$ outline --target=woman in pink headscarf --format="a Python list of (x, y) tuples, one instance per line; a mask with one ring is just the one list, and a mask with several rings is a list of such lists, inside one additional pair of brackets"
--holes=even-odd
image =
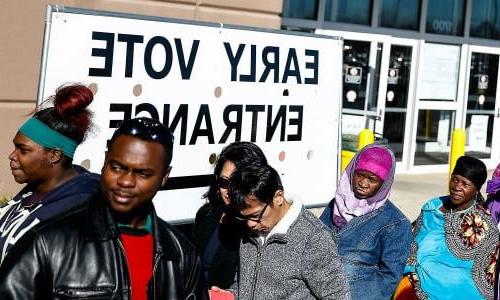
[(395, 162), (394, 154), (388, 147), (380, 145), (368, 145), (361, 150), (351, 161), (342, 175), (334, 198), (325, 209), (320, 218), (325, 224), (333, 230), (338, 244), (338, 251), (344, 263), (350, 286), (352, 299), (390, 299), (403, 272), (412, 239), (411, 225), (408, 219), (389, 200), (389, 193), (394, 180)]

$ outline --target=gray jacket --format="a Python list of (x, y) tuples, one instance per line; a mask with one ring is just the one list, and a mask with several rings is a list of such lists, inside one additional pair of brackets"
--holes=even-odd
[(322, 222), (302, 206), (301, 212), (285, 234), (275, 234), (269, 237), (263, 246), (254, 236), (243, 239), (240, 248), (240, 268), (237, 281), (233, 287), (238, 299), (247, 300), (298, 299), (302, 300), (309, 299), (350, 299), (350, 293), (343, 269), (332, 234)]

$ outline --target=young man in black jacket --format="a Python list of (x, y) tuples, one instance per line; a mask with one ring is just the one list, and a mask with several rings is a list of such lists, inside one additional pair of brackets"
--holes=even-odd
[(102, 171), (101, 180), (101, 190), (86, 204), (33, 231), (16, 245), (0, 269), (0, 299), (49, 299), (72, 298), (129, 299), (207, 299), (207, 289), (200, 281), (200, 265), (193, 247), (184, 236), (156, 216), (152, 201), (155, 194), (167, 182), (172, 157), (173, 137), (170, 131), (158, 121), (146, 118), (127, 120), (116, 131), (111, 140)]

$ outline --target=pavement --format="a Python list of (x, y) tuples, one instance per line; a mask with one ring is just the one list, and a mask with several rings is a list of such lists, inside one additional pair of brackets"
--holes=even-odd
[[(418, 216), (422, 205), (428, 200), (435, 197), (448, 194), (448, 173), (434, 173), (430, 174), (396, 174), (392, 190), (390, 196), (390, 200), (407, 216), (410, 221), (414, 221)], [(319, 216), (323, 210), (323, 208), (315, 208), (310, 210), (316, 215)], [(481, 190), (482, 193), (486, 198), (485, 189), (486, 184), (484, 184)], [(492, 170), (489, 170), (487, 179), (491, 178)]]
[(403, 174), (395, 176), (395, 180), (391, 194), (390, 199), (408, 218), (411, 221), (415, 220), (419, 215), (422, 205), (430, 199), (439, 196), (448, 194), (448, 173), (433, 173), (431, 174), (423, 174), (413, 175)]

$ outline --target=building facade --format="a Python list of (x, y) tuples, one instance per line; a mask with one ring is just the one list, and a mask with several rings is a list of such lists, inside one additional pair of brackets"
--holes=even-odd
[(398, 163), (397, 172), (423, 172), (446, 171), (452, 133), (455, 128), (463, 128), (467, 133), (465, 153), (481, 159), (492, 169), (500, 160), (500, 106), (498, 81), (500, 49), (500, 0), (355, 0), (284, 0), (282, 28), (331, 35), (341, 35), (344, 39), (343, 72), (343, 135), (354, 134), (364, 127), (371, 129), (395, 150)]

